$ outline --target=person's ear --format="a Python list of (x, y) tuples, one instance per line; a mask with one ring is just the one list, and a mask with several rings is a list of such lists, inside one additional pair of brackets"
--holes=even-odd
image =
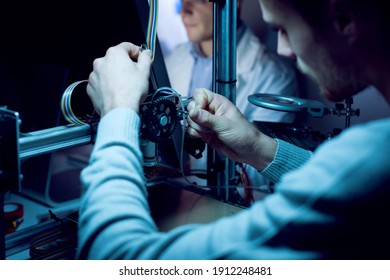
[(346, 38), (347, 42), (352, 43), (356, 41), (358, 34), (357, 24), (355, 15), (353, 7), (348, 2), (350, 1), (340, 0), (330, 0), (330, 6), (331, 12), (333, 16), (333, 23), (338, 34)]

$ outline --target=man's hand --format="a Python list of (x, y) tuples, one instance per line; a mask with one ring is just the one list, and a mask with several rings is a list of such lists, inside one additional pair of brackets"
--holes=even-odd
[(253, 124), (249, 123), (236, 106), (225, 97), (205, 89), (196, 89), (193, 94), (193, 101), (190, 102), (187, 108), (189, 113), (188, 122), (188, 134), (192, 137), (201, 138), (214, 149), (219, 152), (235, 161), (248, 163), (260, 171), (264, 169), (273, 159), (276, 152), (277, 144), (275, 140), (261, 133)]
[(145, 100), (148, 88), (148, 82), (152, 60), (150, 50), (140, 52), (140, 47), (130, 43), (125, 42), (113, 47), (109, 48), (104, 57), (96, 59), (93, 63), (93, 70), (90, 75), (87, 87), (87, 92), (94, 106), (97, 113), (102, 117), (110, 111), (116, 108), (123, 107), (131, 108), (138, 113), (140, 104)]

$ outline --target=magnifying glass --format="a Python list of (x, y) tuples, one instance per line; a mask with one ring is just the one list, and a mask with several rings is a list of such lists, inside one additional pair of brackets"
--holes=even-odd
[(305, 99), (295, 97), (285, 96), (276, 94), (256, 93), (255, 94), (248, 96), (248, 101), (256, 106), (265, 108), (273, 110), (289, 112), (298, 112), (305, 111), (311, 115), (312, 117), (319, 118), (323, 117), (326, 113), (324, 104), (318, 101)]

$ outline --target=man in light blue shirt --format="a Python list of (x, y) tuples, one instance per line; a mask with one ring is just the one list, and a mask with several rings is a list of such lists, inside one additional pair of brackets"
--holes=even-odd
[[(145, 101), (151, 62), (151, 51), (139, 52), (139, 47), (126, 42), (111, 49), (105, 56), (96, 61), (86, 89), (101, 117), (95, 145), (89, 165), (82, 173), (82, 180), (85, 190), (81, 203), (80, 212), (78, 258), (103, 259), (329, 259), (337, 260), (350, 259), (376, 260), (390, 258), (390, 228), (387, 223), (390, 210), (390, 119), (386, 118), (351, 127), (319, 147), (312, 153), (263, 134), (247, 121), (235, 106), (223, 96), (201, 89), (194, 92), (194, 101), (189, 104), (188, 132), (193, 137), (200, 137), (218, 151), (236, 161), (250, 164), (275, 184), (275, 192), (237, 214), (206, 224), (183, 225), (168, 232), (160, 232), (151, 217), (142, 167), (142, 155), (139, 145), (139, 104)], [(369, 85), (376, 86), (386, 102), (390, 105), (390, 57), (388, 53), (390, 46), (390, 35), (384, 31), (390, 28), (390, 13), (384, 0), (321, 0), (313, 1), (291, 0), (260, 0), (265, 20), (279, 31), (279, 39), (286, 44), (285, 53), (296, 57), (301, 69), (314, 77), (329, 100), (339, 101), (356, 94)]]

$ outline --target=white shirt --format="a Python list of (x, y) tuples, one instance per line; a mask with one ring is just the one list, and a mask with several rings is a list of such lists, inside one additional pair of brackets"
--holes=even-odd
[[(294, 115), (283, 112), (274, 111), (258, 107), (250, 103), (247, 99), (248, 96), (255, 93), (265, 93), (280, 94), (290, 96), (298, 96), (298, 90), (294, 68), (277, 55), (267, 51), (253, 32), (249, 28), (245, 28), (244, 33), (237, 47), (237, 62), (236, 66), (237, 82), (236, 107), (246, 116), (249, 121), (261, 121), (290, 122), (294, 120)], [(171, 85), (177, 92), (183, 96), (191, 96), (189, 90), (191, 82), (194, 64), (194, 58), (191, 54), (193, 47), (192, 42), (187, 42), (177, 46), (165, 59), (167, 70)]]

